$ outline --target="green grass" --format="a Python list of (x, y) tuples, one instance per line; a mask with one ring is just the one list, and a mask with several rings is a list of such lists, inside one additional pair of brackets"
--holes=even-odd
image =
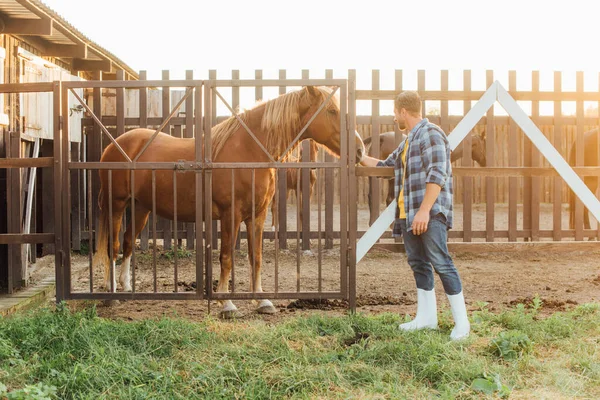
[(529, 310), (521, 306), (494, 315), (481, 305), (481, 310), (471, 314), (473, 334), (467, 342), (459, 343), (449, 342), (451, 319), (447, 309), (440, 317), (440, 331), (404, 333), (396, 329), (401, 318), (395, 314), (334, 316), (316, 315), (290, 318), (276, 324), (269, 324), (261, 320), (225, 322), (209, 319), (196, 323), (181, 319), (167, 319), (127, 322), (99, 319), (93, 306), (81, 312), (71, 312), (65, 307), (45, 309), (0, 320), (0, 397), (17, 398), (139, 399), (248, 398), (340, 399), (355, 398), (496, 398), (514, 396), (523, 398), (600, 397), (600, 308), (598, 304), (582, 305), (570, 311), (542, 317), (537, 306)]

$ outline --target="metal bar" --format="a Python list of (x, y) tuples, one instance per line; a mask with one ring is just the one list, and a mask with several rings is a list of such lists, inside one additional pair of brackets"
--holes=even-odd
[[(194, 292), (164, 293), (138, 292), (134, 294), (121, 292), (115, 293), (103, 293), (98, 292), (94, 293), (70, 293), (68, 299), (77, 300), (173, 300), (177, 301), (186, 300), (200, 300), (201, 298)], [(345, 297), (338, 292), (285, 292), (273, 293), (267, 292), (245, 293), (241, 292), (235, 293), (223, 293), (217, 292), (212, 295), (214, 300), (225, 300), (229, 299), (234, 300), (249, 300), (272, 299), (342, 299)]]
[(194, 88), (190, 86), (187, 90), (185, 94), (182, 98), (172, 110), (168, 117), (166, 118), (146, 143), (140, 152), (136, 156), (132, 162), (136, 162), (144, 153), (156, 137), (169, 122), (173, 116), (186, 99), (190, 96)]
[(130, 195), (131, 199), (131, 214), (130, 218), (131, 234), (131, 258), (130, 262), (132, 293), (136, 293), (136, 271), (135, 264), (136, 260), (135, 256), (136, 232), (135, 204), (135, 173), (133, 170), (130, 172), (131, 176), (130, 178), (131, 184), (131, 191)]
[[(108, 170), (108, 209), (109, 217), (108, 215), (109, 225), (109, 241), (108, 245), (109, 261), (110, 265), (106, 267), (108, 267), (110, 276), (109, 275), (110, 281), (109, 286), (107, 289), (111, 292), (116, 292), (116, 288), (114, 284), (114, 255), (113, 214), (113, 201), (112, 174), (112, 170)], [(99, 251), (103, 251), (102, 249), (98, 249)]]
[[(272, 202), (273, 200), (275, 203), (275, 207), (276, 213), (272, 213), (272, 217), (274, 220), (274, 224), (275, 229), (274, 233), (275, 247), (275, 274), (274, 279), (275, 289), (275, 293), (277, 293), (279, 289), (279, 248), (280, 250), (279, 241), (279, 230), (280, 226), (279, 209), (280, 205), (279, 200), (280, 197), (278, 192), (280, 191), (281, 186), (279, 185), (279, 181), (281, 174), (276, 174), (275, 177), (276, 181), (275, 192)], [(281, 70), (280, 75), (281, 77)]]
[[(204, 180), (204, 206), (203, 210), (205, 213), (205, 230), (206, 234), (205, 243), (206, 248), (205, 253), (206, 278), (205, 283), (205, 289), (210, 306), (210, 300), (213, 296), (212, 283), (212, 241), (213, 237), (212, 226), (212, 170), (206, 170)], [(204, 105), (205, 109), (204, 114), (204, 141), (203, 145), (205, 162), (212, 162), (212, 81), (206, 83), (204, 90)]]
[[(311, 226), (310, 222), (311, 220), (310, 197), (311, 183), (311, 169), (303, 168), (298, 175), (298, 178), (301, 178), (301, 204), (297, 204), (299, 209), (301, 207), (302, 212), (301, 216), (302, 228), (302, 251), (311, 250), (310, 236)], [(304, 162), (311, 162), (310, 148), (311, 144), (309, 140), (305, 140), (301, 142), (302, 150), (302, 156)]]
[[(200, 298), (204, 298), (204, 247), (203, 240), (204, 236), (203, 221), (203, 172), (197, 171), (195, 175), (195, 201), (196, 213), (195, 220), (196, 278), (197, 287), (196, 293)], [(202, 152), (204, 140), (204, 133), (202, 123), (202, 87), (195, 87), (195, 119), (194, 123), (195, 151), (195, 160), (202, 167), (204, 166)]]
[[(318, 227), (317, 231), (318, 235), (317, 243), (318, 255), (317, 253), (318, 273), (318, 292), (322, 292), (322, 247), (321, 242), (322, 224), (321, 189), (321, 185), (317, 183), (317, 192), (318, 214)], [(320, 183), (322, 179), (322, 170), (318, 168), (318, 177), (317, 182)]]
[(297, 179), (296, 180), (296, 222), (297, 220), (296, 229), (296, 268), (296, 281), (297, 291), (300, 292), (300, 288), (301, 286), (300, 282), (301, 278), (300, 259), (301, 255), (300, 250), (300, 232), (301, 234), (300, 224), (301, 220), (300, 215), (301, 202), (300, 193), (301, 188), (300, 183), (301, 169), (296, 169), (296, 175)]
[(235, 228), (235, 212), (234, 208), (235, 200), (235, 170), (231, 168), (231, 272), (232, 288), (232, 292), (235, 292), (235, 245), (237, 236)]
[(72, 88), (71, 91), (72, 93), (80, 103), (86, 110), (98, 125), (105, 134), (106, 134), (113, 144), (115, 146), (128, 162), (133, 161), (129, 157), (120, 146), (99, 119), (87, 105)]
[(264, 146), (245, 123), (239, 116), (231, 107), (228, 103), (216, 89), (214, 89), (216, 94), (226, 106), (233, 115), (244, 128), (260, 148), (271, 161), (271, 162), (275, 162), (275, 160), (272, 156)]
[(153, 274), (154, 292), (157, 293), (157, 265), (156, 260), (157, 242), (157, 238), (156, 225), (158, 217), (156, 211), (156, 170), (152, 170), (152, 224), (153, 246)]
[(92, 170), (86, 170), (87, 176), (87, 197), (88, 223), (88, 230), (89, 234), (88, 238), (88, 242), (89, 270), (89, 274), (90, 294), (94, 291), (93, 283), (94, 279), (93, 262), (93, 222), (92, 193)]
[[(273, 163), (267, 162), (215, 163), (209, 162), (205, 163), (189, 161), (180, 161), (176, 162), (138, 162), (134, 163), (122, 162), (68, 162), (69, 169), (126, 170), (146, 170), (150, 169), (163, 170), (193, 170), (228, 169), (234, 168), (239, 169), (287, 169), (291, 163), (285, 163), (277, 162)], [(330, 163), (309, 163), (299, 162), (294, 164), (294, 168), (317, 168), (334, 169), (339, 168), (339, 165)]]
[(252, 292), (255, 293), (256, 291), (256, 286), (255, 284), (257, 259), (256, 254), (256, 231), (255, 226), (256, 222), (255, 217), (256, 210), (255, 199), (255, 187), (256, 183), (255, 176), (255, 169), (252, 169), (252, 226), (251, 228), (252, 232), (251, 237), (252, 239), (248, 246), (252, 246), (251, 273), (251, 284)]
[(174, 291), (178, 293), (178, 252), (179, 248), (178, 239), (177, 211), (177, 172), (173, 170), (173, 188), (174, 208), (173, 206), (174, 212), (174, 227), (173, 231), (174, 247)]

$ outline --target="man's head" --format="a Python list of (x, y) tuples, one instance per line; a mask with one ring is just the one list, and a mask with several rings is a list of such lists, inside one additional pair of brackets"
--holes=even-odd
[(404, 91), (397, 96), (394, 102), (394, 112), (395, 116), (394, 121), (397, 123), (400, 130), (404, 130), (408, 127), (412, 127), (411, 120), (421, 120), (421, 99), (418, 93), (414, 91)]

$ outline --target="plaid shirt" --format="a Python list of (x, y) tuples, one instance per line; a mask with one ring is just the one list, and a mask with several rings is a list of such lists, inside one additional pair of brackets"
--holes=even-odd
[[(449, 143), (442, 129), (431, 123), (425, 118), (412, 129), (408, 136), (387, 159), (379, 162), (378, 166), (394, 167), (395, 173), (395, 198), (397, 199), (404, 183), (402, 179), (404, 172), (404, 167), (400, 155), (408, 144), (407, 163), (407, 169), (405, 178), (406, 186), (404, 193), (404, 201), (407, 219), (407, 224), (409, 231), (415, 215), (419, 209), (424, 198), (427, 183), (434, 183), (441, 187), (440, 193), (430, 211), (430, 218), (441, 212), (445, 217), (448, 228), (452, 228), (453, 212), (452, 198), (453, 194), (452, 183), (452, 170)], [(399, 211), (397, 206), (396, 211), (396, 219), (393, 230), (393, 237), (401, 236), (399, 220)]]

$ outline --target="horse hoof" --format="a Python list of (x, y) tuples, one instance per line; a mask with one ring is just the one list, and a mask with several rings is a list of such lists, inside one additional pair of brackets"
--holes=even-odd
[(263, 306), (258, 308), (257, 311), (260, 314), (266, 314), (271, 315), (277, 313), (277, 309), (272, 305), (266, 305), (268, 306)]
[(225, 311), (221, 311), (219, 315), (220, 318), (223, 319), (233, 319), (237, 317), (238, 317), (239, 314), (237, 310), (229, 310)]

